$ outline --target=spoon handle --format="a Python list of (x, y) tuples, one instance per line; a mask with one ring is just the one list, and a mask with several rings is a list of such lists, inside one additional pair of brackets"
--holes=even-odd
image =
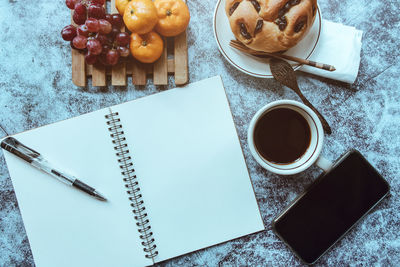
[(316, 113), (322, 124), (324, 130), (327, 134), (331, 134), (331, 129), (328, 123), (322, 115), (307, 99), (301, 92), (300, 90), (294, 90), (301, 99), (304, 104), (310, 108)]

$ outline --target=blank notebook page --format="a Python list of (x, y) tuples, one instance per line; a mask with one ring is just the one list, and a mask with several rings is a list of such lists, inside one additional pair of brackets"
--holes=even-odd
[[(111, 107), (112, 111), (119, 113), (134, 165), (159, 254), (154, 260), (158, 262), (265, 229), (263, 224), (220, 76), (214, 77), (184, 87), (171, 90)], [(8, 152), (4, 153), (15, 190), (36, 265), (41, 266), (142, 266), (152, 264), (151, 260), (146, 259), (123, 181), (104, 116), (110, 112), (107, 108), (98, 111), (15, 135), (17, 139), (41, 153), (44, 157), (97, 189), (108, 198), (109, 202), (102, 202), (74, 189), (35, 169)]]
[(49, 125), (15, 135), (16, 139), (42, 154), (44, 158), (58, 166), (63, 170), (77, 177), (89, 185), (97, 189), (107, 197), (107, 202), (100, 201), (65, 184), (33, 167), (8, 152), (3, 150), (15, 191), (36, 266), (54, 267), (89, 266), (144, 266), (152, 263), (144, 255), (130, 205), (119, 170), (104, 116), (109, 110), (99, 111)]
[(218, 76), (192, 84), (187, 88), (179, 88), (137, 100), (134, 106), (127, 102), (112, 109), (120, 113), (121, 121), (133, 160), (152, 228), (159, 255), (155, 260), (160, 261), (252, 233), (263, 230), (264, 227), (234, 124), (221, 78)]

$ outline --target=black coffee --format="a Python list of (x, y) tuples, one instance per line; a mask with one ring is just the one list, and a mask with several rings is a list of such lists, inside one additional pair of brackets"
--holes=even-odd
[(295, 161), (303, 155), (309, 146), (311, 134), (309, 125), (304, 117), (294, 110), (287, 108), (276, 108), (264, 114), (256, 124), (253, 137), (255, 146), (259, 154), (268, 161), (281, 164), (287, 164)]

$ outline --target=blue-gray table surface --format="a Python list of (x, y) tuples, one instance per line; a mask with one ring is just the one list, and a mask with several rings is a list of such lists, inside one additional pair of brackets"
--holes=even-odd
[[(333, 161), (350, 148), (357, 148), (378, 169), (391, 185), (390, 195), (328, 252), (318, 261), (317, 266), (365, 265), (381, 265), (400, 266), (400, 92), (398, 83), (400, 74), (400, 2), (396, 0), (353, 1), (349, 0), (320, 0), (319, 4), (324, 18), (355, 27), (364, 31), (359, 75), (355, 83), (350, 85), (298, 72), (299, 84), (304, 93), (326, 118), (333, 130), (332, 135), (326, 137), (322, 154)], [(69, 11), (62, 0), (49, 1), (0, 0), (0, 123), (11, 134), (20, 132), (116, 104), (169, 89), (174, 87), (172, 78), (169, 86), (133, 86), (96, 88), (92, 87), (78, 88), (71, 82), (71, 58), (69, 44), (61, 39), (60, 30), (70, 22)], [(271, 231), (271, 220), (320, 174), (320, 170), (313, 166), (301, 174), (290, 176), (278, 176), (262, 169), (250, 155), (246, 137), (249, 121), (257, 110), (269, 102), (280, 99), (300, 100), (293, 92), (271, 79), (264, 80), (245, 75), (226, 62), (218, 50), (212, 34), (212, 18), (216, 0), (187, 1), (191, 12), (191, 20), (188, 31), (190, 83), (216, 75), (221, 75), (224, 83), (241, 143), (267, 230), (165, 262), (165, 266), (242, 266), (246, 265), (257, 266), (301, 265), (301, 263)], [(30, 266), (34, 264), (28, 241), (4, 158), (1, 153), (0, 158), (0, 266)]]

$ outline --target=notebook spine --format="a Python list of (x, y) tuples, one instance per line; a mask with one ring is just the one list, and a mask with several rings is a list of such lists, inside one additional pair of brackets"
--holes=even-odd
[(136, 223), (140, 236), (142, 246), (144, 246), (145, 257), (152, 260), (155, 264), (155, 258), (158, 254), (155, 242), (146, 210), (137, 178), (133, 165), (132, 160), (126, 139), (118, 112), (113, 112), (109, 107), (109, 114), (105, 115), (107, 121), (108, 129), (111, 133), (112, 142), (114, 147), (125, 185), (129, 198)]

